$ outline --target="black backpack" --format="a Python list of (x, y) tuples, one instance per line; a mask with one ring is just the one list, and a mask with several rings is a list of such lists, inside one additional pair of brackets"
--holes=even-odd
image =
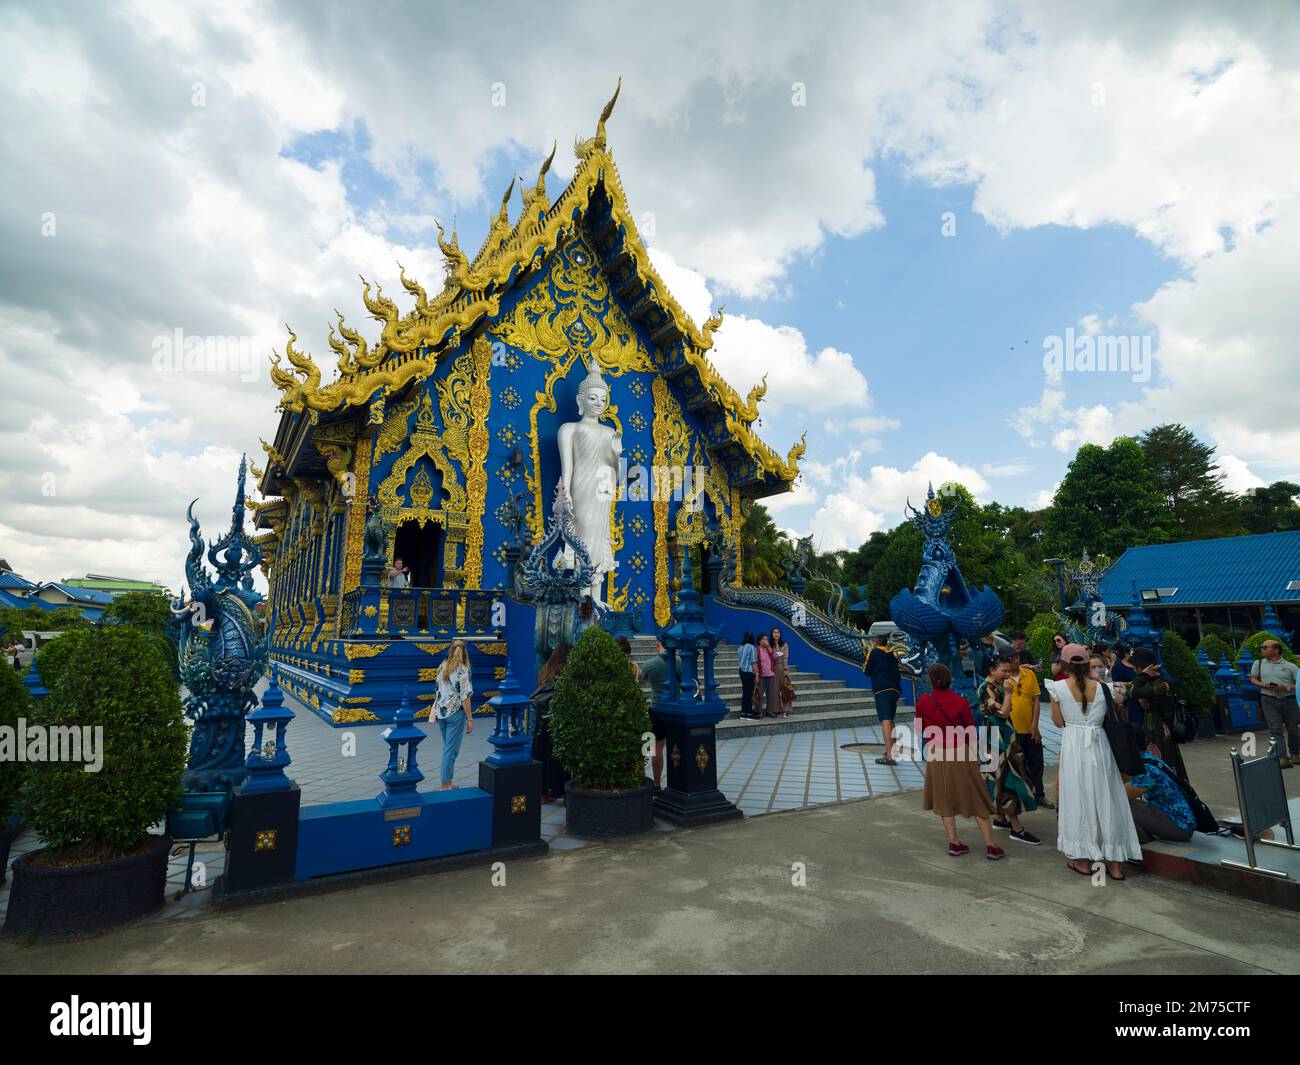
[(1193, 742), (1199, 736), (1199, 722), (1198, 717), (1185, 700), (1178, 700), (1174, 703), (1173, 712), (1173, 719), (1170, 725), (1170, 733), (1175, 742), (1179, 744), (1187, 744)]

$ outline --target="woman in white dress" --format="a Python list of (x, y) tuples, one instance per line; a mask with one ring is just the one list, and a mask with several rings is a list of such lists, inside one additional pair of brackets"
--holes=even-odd
[(1058, 849), (1068, 857), (1067, 867), (1082, 875), (1091, 875), (1092, 862), (1106, 862), (1106, 873), (1112, 880), (1125, 880), (1121, 862), (1140, 859), (1142, 854), (1123, 782), (1102, 725), (1107, 711), (1103, 686), (1090, 675), (1088, 650), (1079, 644), (1068, 644), (1061, 650), (1061, 664), (1067, 675), (1064, 680), (1044, 682), (1051, 699), (1052, 720), (1063, 729), (1059, 764)]

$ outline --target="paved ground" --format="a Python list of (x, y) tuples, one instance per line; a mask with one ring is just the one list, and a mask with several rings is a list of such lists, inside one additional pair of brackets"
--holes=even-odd
[[(922, 785), (922, 769), (906, 761), (897, 767), (877, 766), (874, 759), (884, 752), (879, 726), (861, 726), (803, 733), (774, 732), (767, 735), (718, 741), (719, 787), (747, 816), (896, 793)], [(388, 749), (379, 726), (333, 729), (287, 692), (285, 701), (298, 716), (288, 729), (287, 742), (292, 764), (287, 772), (300, 785), (304, 805), (375, 797), (384, 787), (377, 774), (387, 765)], [(186, 848), (177, 848), (170, 863), (167, 905), (152, 919), (164, 921), (207, 913), (208, 888), (224, 869), (224, 850), (217, 841), (199, 844), (196, 853), (198, 891), (176, 898), (186, 879)], [(472, 734), (464, 739), (453, 780), (463, 787), (478, 786), (478, 763), (492, 751), (488, 739), (495, 722), (492, 717), (478, 717)], [(542, 836), (555, 851), (586, 847), (586, 842), (566, 834), (563, 803), (553, 803), (543, 807)], [(430, 788), (438, 781), (442, 742), (436, 726), (423, 725), (430, 736), (418, 748), (419, 763)], [(42, 845), (30, 831), (14, 843), (11, 860)], [(9, 884), (0, 885), (0, 919), (7, 908)], [(674, 831), (671, 824), (656, 819), (657, 831)], [(866, 745), (864, 749), (844, 750), (842, 745)]]
[[(851, 972), (1012, 974), (1073, 972), (1300, 973), (1300, 917), (1134, 872), (1126, 883), (1098, 887), (1066, 870), (1052, 845), (1054, 813), (1039, 810), (1025, 821), (1049, 842), (1039, 849), (1006, 844), (1011, 853), (1003, 862), (947, 858), (941, 828), (912, 792), (760, 816), (708, 828), (657, 833), (633, 843), (595, 845), (508, 864), (505, 886), (493, 887), (486, 865), (188, 920), (146, 923), (78, 943), (39, 947), (0, 946), (0, 971), (11, 972), (770, 972)], [(1188, 772), (1217, 813), (1233, 810), (1224, 800), (1227, 740), (1187, 747)], [(805, 886), (795, 884), (800, 867), (807, 873)]]

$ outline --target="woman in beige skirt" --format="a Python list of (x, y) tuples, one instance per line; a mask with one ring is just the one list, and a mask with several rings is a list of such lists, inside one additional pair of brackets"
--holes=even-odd
[(1006, 853), (994, 843), (990, 819), (995, 810), (979, 768), (977, 732), (971, 708), (966, 700), (951, 690), (952, 675), (949, 669), (940, 662), (929, 666), (927, 675), (932, 691), (918, 698), (916, 709), (916, 721), (927, 755), (923, 808), (940, 816), (947, 834), (949, 856), (956, 857), (969, 853), (969, 847), (958, 839), (955, 818), (974, 817), (986, 844), (986, 858), (999, 861)]

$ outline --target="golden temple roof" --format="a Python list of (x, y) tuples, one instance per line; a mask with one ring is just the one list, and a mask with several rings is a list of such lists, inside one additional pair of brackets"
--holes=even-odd
[(543, 163), (533, 188), (519, 187), (524, 209), (512, 226), (509, 217), (509, 203), (515, 182), (507, 189), (482, 245), (471, 261), (460, 248), (454, 230), (449, 241), (440, 224), (438, 240), (447, 275), (442, 290), (433, 297), (399, 265), (400, 283), (416, 304), (406, 315), (375, 285), (362, 278), (362, 298), (369, 313), (382, 326), (378, 343), (371, 347), (360, 333), (346, 326), (339, 311), (328, 344), (337, 356), (338, 378), (323, 385), (321, 371), (310, 354), (298, 350), (292, 329), (284, 351), (290, 367), (283, 368), (277, 352), (270, 373), (281, 394), (280, 408), (297, 413), (334, 412), (366, 405), (378, 390), (395, 391), (434, 372), (440, 356), (455, 348), (464, 334), (485, 317), (495, 317), (512, 284), (538, 260), (551, 254), (576, 228), (598, 188), (609, 201), (611, 218), (624, 232), (624, 254), (630, 258), (646, 298), (664, 314), (682, 341), (682, 350), (705, 392), (718, 404), (728, 429), (769, 478), (786, 482), (794, 481), (805, 445), (801, 439), (784, 459), (760, 440), (751, 428), (766, 389), (766, 378), (743, 399), (716, 371), (706, 354), (722, 318), (721, 308), (699, 328), (676, 300), (654, 268), (636, 228), (604, 132), (620, 90), (620, 86), (602, 111), (594, 137), (574, 143), (578, 164), (571, 182), (552, 205), (545, 184), (555, 148)]

